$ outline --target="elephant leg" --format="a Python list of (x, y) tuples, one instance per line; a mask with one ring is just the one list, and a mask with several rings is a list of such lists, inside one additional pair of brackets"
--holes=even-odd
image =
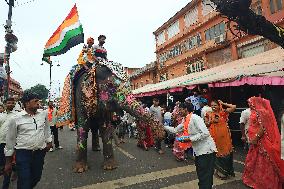
[(111, 125), (105, 125), (105, 124), (100, 128), (100, 132), (102, 136), (103, 150), (104, 159), (103, 168), (105, 170), (112, 170), (117, 168), (118, 166), (118, 164), (114, 157), (114, 155), (112, 141), (113, 128), (114, 129)]
[(138, 139), (137, 144), (137, 146), (142, 148), (147, 151), (148, 149), (146, 141), (146, 136), (145, 129), (141, 123), (139, 122), (137, 122), (137, 129), (138, 133), (136, 134), (138, 134), (137, 139)]
[(98, 130), (97, 128), (93, 128), (91, 129), (92, 137), (92, 150), (95, 151), (100, 151), (101, 149), (100, 150), (99, 139), (99, 135)]
[(87, 143), (89, 127), (86, 125), (82, 126), (77, 129), (77, 151), (76, 149), (77, 156), (75, 165), (73, 169), (74, 172), (81, 173), (86, 172), (88, 168), (87, 163)]

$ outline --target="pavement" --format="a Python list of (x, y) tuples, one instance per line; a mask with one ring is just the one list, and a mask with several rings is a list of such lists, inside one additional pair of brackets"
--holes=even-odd
[[(72, 172), (72, 167), (75, 161), (76, 131), (71, 131), (66, 127), (63, 131), (59, 131), (60, 144), (64, 148), (61, 150), (56, 150), (53, 152), (48, 152), (45, 159), (45, 163), (42, 178), (35, 189), (113, 189), (117, 188), (126, 189), (178, 189), (182, 188), (191, 189), (198, 189), (198, 181), (193, 160), (189, 160), (184, 162), (177, 162), (173, 156), (170, 149), (164, 147), (166, 153), (160, 156), (153, 148), (148, 151), (144, 151), (136, 146), (136, 139), (127, 139), (126, 143), (114, 148), (115, 156), (120, 165), (116, 170), (110, 171), (104, 171), (102, 168), (103, 156), (102, 151), (98, 152), (92, 152), (90, 144), (91, 136), (89, 132), (88, 153), (88, 161), (90, 169), (87, 172), (80, 174)], [(242, 149), (235, 149), (234, 158), (234, 165), (236, 173), (236, 177), (225, 181), (214, 178), (214, 189), (248, 189), (242, 182), (241, 177), (244, 165), (245, 153)], [(16, 182), (12, 182), (10, 189), (16, 188)]]

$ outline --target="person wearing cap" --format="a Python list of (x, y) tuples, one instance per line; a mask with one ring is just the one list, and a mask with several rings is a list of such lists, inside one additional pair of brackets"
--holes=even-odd
[(29, 189), (34, 188), (41, 178), (44, 163), (44, 159), (47, 151), (52, 147), (52, 138), (50, 128), (48, 124), (48, 120), (47, 111), (37, 112), (40, 104), (38, 95), (27, 89), (23, 94), (22, 101), (25, 110), (19, 113), (14, 117), (8, 120), (8, 130), (6, 139), (5, 154), (6, 158), (5, 173), (10, 175), (12, 168), (12, 157), (15, 152), (16, 154), (16, 167), (18, 176), (17, 187), (23, 189)]

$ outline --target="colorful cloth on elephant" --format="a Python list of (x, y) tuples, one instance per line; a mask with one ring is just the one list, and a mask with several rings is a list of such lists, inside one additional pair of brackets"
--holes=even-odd
[(124, 68), (122, 65), (122, 64), (116, 62), (110, 61), (106, 61), (102, 60), (104, 61), (99, 61), (98, 64), (104, 65), (110, 69), (114, 75), (118, 77), (120, 79), (125, 82), (128, 81), (128, 78)]
[(62, 95), (60, 102), (60, 106), (58, 112), (58, 114), (57, 127), (64, 126), (66, 126), (75, 121), (75, 106), (73, 98), (74, 96), (74, 87), (73, 83), (76, 73), (80, 70), (80, 66), (79, 65), (74, 65), (65, 79)]

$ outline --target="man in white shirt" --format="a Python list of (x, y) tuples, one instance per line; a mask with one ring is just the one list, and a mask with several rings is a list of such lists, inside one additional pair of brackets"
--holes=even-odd
[[(193, 105), (190, 103), (184, 103), (180, 105), (180, 111), (186, 111), (187, 115), (191, 115), (190, 120), (188, 126), (188, 133), (189, 133), (188, 137), (192, 143), (192, 147), (195, 155), (195, 161), (196, 171), (198, 176), (199, 182), (199, 189), (211, 189), (213, 184), (214, 165), (215, 159), (215, 154), (217, 150), (216, 146), (213, 139), (210, 134), (202, 118), (195, 114), (191, 114), (193, 111)], [(173, 133), (184, 131), (186, 125), (180, 124), (176, 128), (165, 126), (165, 129)]]
[(251, 123), (249, 123), (251, 112), (250, 108), (249, 108), (245, 109), (245, 110), (241, 112), (240, 122), (238, 123), (240, 123), (240, 127), (242, 135), (242, 140), (245, 144), (246, 146), (248, 143), (248, 132), (249, 124)]
[(36, 94), (29, 90), (26, 90), (23, 95), (22, 101), (25, 109), (25, 111), (20, 112), (13, 118), (8, 120), (8, 131), (6, 139), (5, 153), (6, 157), (5, 173), (8, 174), (11, 172), (12, 166), (12, 156), (16, 151), (16, 160), (18, 179), (17, 186), (23, 189), (29, 189), (34, 188), (41, 178), (46, 151), (48, 151), (52, 145), (52, 138), (50, 128), (48, 125), (47, 113), (46, 111), (38, 112), (39, 104), (40, 106), (39, 98)]
[(211, 112), (212, 112), (212, 108), (209, 106), (208, 105), (208, 100), (204, 98), (200, 98), (201, 113), (201, 117), (204, 121), (206, 113)]
[[(15, 102), (14, 98), (10, 98), (12, 97), (9, 98), (5, 100), (6, 111), (0, 114), (0, 160), (1, 172), (4, 171), (4, 170), (6, 159), (4, 152), (4, 150), (6, 143), (6, 137), (8, 129), (8, 121), (6, 121), (10, 119), (17, 114), (15, 113), (17, 112), (13, 111), (13, 110), (15, 106)], [(4, 176), (2, 188), (9, 188), (11, 174), (4, 174)]]

